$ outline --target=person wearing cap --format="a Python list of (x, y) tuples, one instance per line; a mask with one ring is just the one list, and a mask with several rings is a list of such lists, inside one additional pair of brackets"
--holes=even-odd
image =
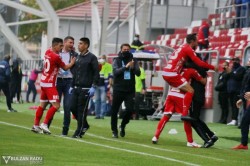
[(239, 99), (238, 95), (240, 94), (241, 87), (243, 78), (246, 70), (245, 69), (240, 63), (240, 58), (238, 57), (236, 57), (232, 59), (233, 64), (232, 67), (231, 72), (230, 72), (226, 75), (227, 83), (227, 91), (229, 96), (229, 100), (231, 105), (232, 111), (232, 121), (226, 125), (237, 125), (237, 121), (239, 109), (237, 108), (236, 103)]
[(2, 61), (0, 61), (0, 91), (2, 90), (4, 94), (6, 97), (6, 103), (8, 108), (7, 112), (17, 112), (17, 111), (13, 109), (11, 105), (10, 90), (9, 85), (11, 72), (9, 62), (11, 57), (9, 56), (11, 55), (6, 55)]
[(143, 43), (142, 43), (139, 38), (139, 34), (135, 34), (134, 39), (131, 45), (131, 50), (137, 50), (135, 51), (142, 50), (143, 50), (142, 45), (143, 47)]

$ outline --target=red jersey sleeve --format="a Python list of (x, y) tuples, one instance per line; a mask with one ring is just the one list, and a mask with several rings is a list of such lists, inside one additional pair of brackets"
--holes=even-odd
[(195, 69), (191, 68), (185, 68), (183, 71), (182, 75), (187, 81), (191, 81), (189, 80), (193, 79), (197, 81), (199, 81), (203, 78)]
[(200, 67), (201, 67), (213, 70), (215, 69), (214, 66), (211, 65), (205, 62), (204, 62), (197, 57), (195, 53), (191, 48), (191, 47), (188, 49), (186, 49), (186, 55), (188, 55), (188, 56), (194, 63)]
[(63, 62), (61, 57), (59, 56), (57, 56), (56, 62), (57, 62), (59, 67), (62, 68), (65, 66), (65, 63)]

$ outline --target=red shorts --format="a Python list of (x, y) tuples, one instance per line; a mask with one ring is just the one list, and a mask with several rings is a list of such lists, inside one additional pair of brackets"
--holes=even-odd
[(179, 74), (174, 75), (176, 76), (171, 76), (163, 75), (163, 79), (171, 86), (176, 88), (180, 88), (185, 85), (187, 84), (187, 83), (186, 79)]
[(183, 98), (178, 97), (174, 96), (167, 95), (169, 96), (166, 98), (165, 105), (164, 114), (167, 115), (165, 114), (170, 114), (177, 113), (182, 114), (183, 108)]
[(57, 91), (56, 87), (41, 87), (41, 89), (40, 102), (52, 102), (50, 103), (55, 102), (60, 102), (59, 99), (58, 91)]

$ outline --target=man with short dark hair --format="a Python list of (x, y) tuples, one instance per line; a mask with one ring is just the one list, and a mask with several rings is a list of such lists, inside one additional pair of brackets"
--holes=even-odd
[[(71, 58), (71, 62), (67, 65), (63, 62), (58, 53), (62, 50), (63, 46), (63, 40), (59, 38), (53, 38), (52, 43), (52, 47), (45, 52), (44, 61), (43, 71), (42, 73), (40, 85), (41, 86), (40, 105), (37, 109), (36, 112), (34, 123), (34, 125), (31, 130), (36, 133), (40, 133), (42, 129), (42, 131), (46, 134), (51, 134), (50, 130), (48, 128), (48, 124), (52, 119), (56, 111), (60, 108), (60, 104), (58, 92), (55, 84), (59, 68), (64, 68), (62, 69), (67, 70), (73, 66), (75, 62), (75, 58)], [(52, 105), (48, 110), (45, 118), (42, 124), (39, 126), (40, 121), (43, 115), (43, 113), (46, 107), (50, 102)]]
[(89, 39), (85, 37), (84, 37), (79, 40), (78, 47), (78, 49), (80, 53), (77, 57), (76, 62), (73, 68), (74, 72), (73, 76), (72, 87), (69, 92), (72, 93), (71, 104), (71, 110), (77, 121), (77, 127), (72, 137), (75, 138), (82, 138), (82, 137), (89, 128), (89, 125), (87, 121), (88, 107), (89, 99), (94, 96), (95, 92), (99, 79), (99, 69), (97, 57), (92, 53), (88, 50), (90, 43)]
[(9, 56), (11, 55), (6, 55), (2, 61), (0, 61), (0, 90), (1, 92), (1, 89), (6, 97), (6, 103), (8, 108), (7, 112), (18, 112), (12, 108), (11, 103), (10, 90), (9, 86), (10, 78), (10, 74), (11, 74), (9, 62), (11, 57)]
[[(69, 70), (66, 71), (60, 68), (57, 78), (56, 86), (58, 91), (59, 97), (60, 102), (63, 94), (63, 103), (64, 117), (63, 122), (62, 135), (65, 136), (68, 134), (69, 127), (70, 123), (70, 107), (71, 101), (70, 103), (71, 94), (69, 94), (69, 90), (71, 86), (73, 76), (71, 71)], [(70, 36), (68, 36), (64, 38), (64, 46), (62, 50), (59, 54), (65, 64), (69, 64), (70, 62), (70, 58), (73, 57), (77, 57), (77, 53), (74, 50), (74, 38)]]
[(135, 75), (140, 77), (140, 71), (139, 66), (137, 61), (134, 57), (133, 59), (133, 54), (129, 52), (131, 48), (129, 44), (125, 43), (126, 44), (122, 44), (120, 48), (120, 52), (118, 53), (118, 57), (114, 59), (113, 64), (113, 80), (114, 78), (113, 87), (113, 101), (111, 109), (111, 128), (113, 136), (113, 138), (118, 138), (118, 126), (117, 128), (118, 119), (117, 115), (122, 102), (126, 103), (125, 104), (126, 109), (120, 126), (120, 136), (123, 137), (125, 136), (125, 128), (128, 123), (129, 123), (134, 107), (135, 87)]

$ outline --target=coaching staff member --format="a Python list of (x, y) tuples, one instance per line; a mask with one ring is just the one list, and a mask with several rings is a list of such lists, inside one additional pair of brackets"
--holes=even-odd
[(77, 57), (76, 62), (72, 70), (73, 74), (73, 78), (72, 87), (69, 91), (69, 93), (72, 93), (71, 108), (72, 113), (75, 117), (77, 121), (77, 128), (74, 133), (73, 138), (81, 138), (89, 128), (89, 125), (87, 121), (87, 115), (89, 99), (94, 96), (95, 90), (97, 86), (99, 79), (99, 74), (98, 61), (96, 56), (90, 52), (89, 51), (88, 49), (90, 45), (90, 41), (88, 38), (82, 37), (84, 38), (81, 38), (78, 44), (78, 49), (80, 53)]
[(125, 128), (127, 124), (128, 124), (132, 114), (134, 107), (134, 101), (133, 99), (135, 95), (135, 75), (140, 76), (140, 71), (139, 66), (137, 61), (130, 52), (129, 52), (131, 48), (129, 44), (122, 44), (120, 48), (121, 49), (119, 53), (118, 54), (118, 58), (115, 58), (113, 62), (113, 77), (114, 81), (113, 86), (113, 101), (111, 109), (111, 127), (113, 135), (114, 138), (118, 138), (118, 134), (117, 123), (118, 120), (117, 115), (120, 107), (123, 101), (125, 102), (126, 111), (125, 111), (120, 127), (120, 136), (123, 137), (125, 136)]

